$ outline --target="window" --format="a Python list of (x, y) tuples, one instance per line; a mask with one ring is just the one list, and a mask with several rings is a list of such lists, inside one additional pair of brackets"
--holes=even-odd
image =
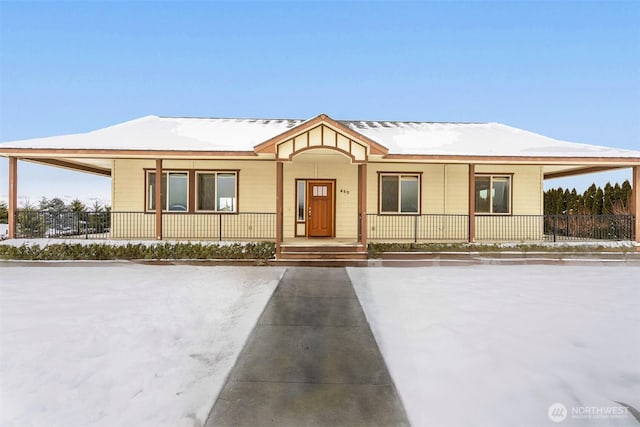
[(475, 178), (475, 213), (498, 214), (509, 214), (511, 211), (511, 202), (510, 188), (511, 176), (506, 176), (477, 175)]
[(237, 176), (236, 172), (197, 172), (197, 195), (196, 200), (197, 210), (202, 211), (236, 212)]
[(383, 213), (400, 213), (415, 214), (419, 213), (420, 203), (419, 204), (420, 192), (420, 179), (418, 175), (380, 174), (380, 211)]
[[(164, 211), (185, 212), (201, 211), (206, 212), (237, 212), (237, 171), (206, 171), (198, 172), (191, 170), (189, 171), (167, 171), (162, 173), (161, 186), (161, 204)], [(156, 207), (155, 181), (156, 173), (152, 170), (147, 170), (147, 211), (154, 211)]]
[[(162, 174), (162, 183), (161, 187), (162, 197), (161, 203), (163, 210), (170, 211), (188, 211), (188, 172), (166, 172)], [(148, 190), (147, 197), (149, 210), (155, 210), (156, 206), (155, 193), (155, 182), (156, 176), (155, 172), (149, 172), (147, 181), (148, 185)]]
[(304, 222), (305, 220), (306, 193), (306, 181), (302, 180), (297, 180), (297, 213), (296, 220), (299, 222)]

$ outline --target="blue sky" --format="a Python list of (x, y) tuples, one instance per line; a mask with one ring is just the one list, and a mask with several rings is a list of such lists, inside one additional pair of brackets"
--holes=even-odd
[[(146, 115), (235, 117), (308, 118), (323, 112), (338, 119), (499, 122), (563, 140), (640, 150), (640, 2), (232, 2), (0, 2), (0, 141), (6, 141), (88, 131)], [(109, 180), (20, 162), (19, 195), (35, 201), (42, 195), (110, 199)], [(629, 170), (547, 182), (547, 186), (576, 185), (580, 191), (593, 181), (602, 184), (631, 177)], [(0, 158), (0, 198), (7, 199), (7, 160)]]

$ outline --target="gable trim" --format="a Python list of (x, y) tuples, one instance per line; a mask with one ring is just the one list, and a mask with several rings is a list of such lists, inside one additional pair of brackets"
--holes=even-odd
[(381, 155), (385, 155), (389, 152), (387, 148), (362, 134), (351, 129), (332, 119), (325, 114), (321, 114), (257, 145), (253, 148), (256, 154), (263, 153), (275, 154), (277, 145), (287, 141), (313, 129), (318, 126), (324, 125), (330, 128), (336, 132), (344, 135), (364, 145), (368, 146), (369, 150), (368, 154)]

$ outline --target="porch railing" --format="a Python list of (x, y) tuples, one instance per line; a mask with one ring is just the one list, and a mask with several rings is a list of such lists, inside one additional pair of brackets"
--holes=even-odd
[[(495, 215), (497, 216), (475, 216), (475, 239), (482, 242), (501, 241), (554, 241), (624, 241), (635, 240), (634, 215)], [(23, 210), (16, 213), (16, 237), (21, 238), (149, 239), (155, 239), (155, 214), (140, 212), (59, 212)], [(248, 212), (235, 214), (215, 213), (163, 213), (163, 237), (167, 239), (210, 240), (228, 241), (239, 240), (275, 240), (276, 213)], [(367, 214), (367, 239), (374, 242), (392, 242), (396, 241), (413, 242), (463, 242), (469, 239), (469, 216), (453, 214), (393, 215)]]
[(372, 241), (382, 242), (387, 241), (411, 241), (415, 242), (430, 241), (466, 241), (468, 237), (468, 215), (442, 214), (407, 215), (393, 214), (389, 215), (367, 214), (367, 238)]
[(615, 241), (635, 240), (635, 215), (546, 215), (544, 221), (545, 235), (547, 239), (555, 242), (558, 241), (612, 240)]
[[(573, 241), (634, 241), (634, 215), (476, 215), (475, 220), (475, 240), (481, 242), (493, 242), (508, 241), (512, 242)], [(428, 214), (424, 215), (389, 215), (367, 214), (367, 227), (368, 239), (375, 242), (395, 241), (408, 242), (428, 242), (437, 241), (458, 242), (467, 241), (469, 237), (469, 215)]]
[[(136, 212), (57, 212), (25, 210), (16, 212), (16, 238), (71, 238), (94, 239), (142, 239), (146, 240), (155, 238), (155, 217), (154, 213)], [(275, 240), (275, 213), (250, 212), (233, 214), (219, 213), (194, 214), (186, 213), (163, 213), (163, 238), (170, 239), (215, 240)]]

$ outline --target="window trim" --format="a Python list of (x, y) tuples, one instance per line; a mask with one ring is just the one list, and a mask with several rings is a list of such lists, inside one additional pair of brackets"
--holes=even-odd
[[(476, 173), (474, 177), (474, 210), (475, 216), (513, 216), (513, 179), (514, 173)], [(493, 213), (493, 205), (491, 196), (490, 192), (489, 206), (490, 212), (476, 212), (477, 201), (477, 197), (475, 197), (475, 183), (477, 177), (490, 177), (489, 188), (492, 189), (493, 187), (493, 178), (507, 178), (509, 181), (509, 207), (508, 212), (500, 213)]]
[[(297, 224), (306, 223), (307, 196), (306, 192), (306, 188), (308, 179), (302, 178), (296, 178), (295, 181), (295, 221)], [(304, 197), (303, 219), (299, 219), (298, 214), (298, 207), (300, 183), (303, 183)]]
[[(422, 214), (422, 178), (423, 172), (413, 171), (378, 171), (378, 180), (377, 178), (378, 186), (378, 195), (377, 199), (378, 207), (378, 215), (400, 215), (417, 216)], [(418, 208), (417, 212), (400, 212), (402, 211), (394, 212), (382, 211), (382, 176), (397, 176), (400, 184), (402, 177), (414, 177), (418, 178)], [(398, 188), (398, 208), (401, 209), (401, 186), (399, 183)]]
[[(233, 214), (238, 213), (238, 195), (239, 191), (238, 178), (239, 173), (235, 170), (201, 170), (195, 170), (195, 178), (194, 201), (194, 207), (193, 211), (196, 213), (218, 213)], [(207, 174), (215, 174), (216, 177), (214, 203), (216, 206), (218, 202), (218, 183), (217, 179), (218, 174), (232, 174), (235, 176), (235, 195), (234, 210), (230, 211), (198, 209), (199, 196), (199, 184), (198, 175)]]
[[(163, 168), (162, 173), (168, 173), (175, 172), (187, 174), (187, 200), (188, 206), (186, 211), (176, 211), (162, 210), (162, 214), (214, 214), (235, 215), (240, 213), (240, 169), (213, 169), (201, 168), (195, 169), (189, 168), (183, 169)], [(196, 193), (197, 182), (196, 173), (208, 173), (208, 172), (231, 173), (235, 173), (236, 179), (235, 185), (236, 189), (236, 196), (235, 211), (209, 211), (197, 210), (197, 191)], [(149, 209), (148, 201), (149, 173), (155, 173), (156, 168), (143, 168), (145, 181), (143, 189), (144, 193), (143, 212), (150, 214), (155, 213), (155, 209)]]
[[(191, 188), (188, 170), (176, 169), (162, 169), (162, 175), (167, 175), (167, 185), (166, 183), (167, 192), (166, 199), (167, 205), (163, 206), (162, 213), (189, 213), (189, 196)], [(169, 201), (169, 174), (182, 174), (186, 175), (187, 187), (187, 192), (186, 209), (183, 211), (167, 209)], [(152, 179), (149, 179), (149, 175), (157, 171), (153, 168), (149, 169), (146, 169), (145, 178), (145, 212), (155, 212), (155, 208), (149, 208), (149, 187), (151, 184)]]

